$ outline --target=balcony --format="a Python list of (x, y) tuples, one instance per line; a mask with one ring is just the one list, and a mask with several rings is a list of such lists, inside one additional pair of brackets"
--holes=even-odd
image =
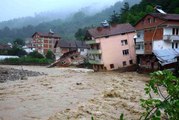
[(103, 61), (99, 60), (89, 60), (89, 63), (92, 64), (104, 64)]
[(100, 43), (95, 40), (90, 40), (85, 42), (87, 43), (85, 44), (93, 44)]
[(179, 35), (164, 35), (163, 38), (163, 40), (168, 41), (179, 41)]
[(136, 49), (136, 53), (137, 55), (141, 55), (144, 54), (144, 49)]
[(101, 54), (102, 52), (103, 51), (99, 50), (90, 49), (89, 51), (88, 49), (88, 54)]

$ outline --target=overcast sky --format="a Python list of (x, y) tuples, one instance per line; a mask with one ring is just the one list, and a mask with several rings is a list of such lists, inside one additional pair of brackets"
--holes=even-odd
[(95, 5), (100, 6), (100, 7), (113, 5), (116, 2), (120, 0), (0, 0), (0, 21), (3, 21), (15, 18), (29, 16), (34, 16), (35, 13), (46, 12), (46, 11), (61, 10), (59, 9), (66, 10), (71, 9), (78, 10), (83, 7), (88, 6)]

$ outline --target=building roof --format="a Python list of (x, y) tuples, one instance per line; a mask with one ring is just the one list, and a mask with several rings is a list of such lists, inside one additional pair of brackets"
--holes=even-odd
[(61, 40), (58, 42), (58, 46), (61, 48), (76, 48), (76, 45), (74, 41)]
[(117, 35), (125, 33), (134, 32), (135, 30), (135, 28), (131, 25), (128, 23), (124, 23), (126, 24), (121, 24), (111, 25), (108, 27), (100, 27), (89, 29), (88, 32), (92, 37), (97, 38), (109, 36)]
[(56, 34), (48, 33), (35, 32), (32, 36), (33, 38), (37, 33), (40, 37), (53, 38), (60, 38), (60, 36)]
[(11, 48), (9, 45), (5, 44), (0, 44), (0, 50), (6, 50)]
[(57, 46), (61, 48), (88, 48), (89, 47), (88, 44), (87, 46), (85, 42), (81, 41), (70, 41), (64, 40), (60, 40), (58, 41), (57, 41), (55, 46)]
[(179, 55), (179, 49), (164, 49), (162, 50), (154, 50), (153, 52), (156, 57), (159, 61), (159, 62), (162, 66), (176, 62), (177, 62), (176, 57), (178, 57)]
[(178, 21), (179, 19), (179, 14), (169, 14), (155, 13), (149, 13), (151, 14), (147, 14), (138, 21), (135, 25), (135, 26), (147, 16), (149, 15), (154, 17), (157, 18), (162, 19), (160, 20), (169, 21), (167, 20), (174, 21)]
[(155, 13), (151, 13), (150, 15), (160, 19), (167, 20), (179, 20), (179, 14), (169, 14)]

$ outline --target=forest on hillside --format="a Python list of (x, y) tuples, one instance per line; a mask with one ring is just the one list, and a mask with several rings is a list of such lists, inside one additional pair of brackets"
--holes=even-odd
[[(23, 39), (31, 37), (32, 34), (37, 31), (47, 33), (50, 29), (61, 36), (64, 40), (73, 40), (75, 39), (74, 35), (76, 31), (80, 28), (83, 28), (87, 26), (97, 26), (103, 21), (109, 19), (109, 16), (113, 13), (114, 9), (115, 11), (119, 11), (126, 1), (127, 2), (131, 5), (130, 6), (140, 2), (140, 0), (130, 1), (132, 0), (125, 0), (122, 2), (120, 1), (115, 3), (115, 4), (110, 7), (103, 10), (102, 11), (92, 15), (90, 15), (83, 9), (87, 9), (85, 8), (81, 9), (77, 12), (73, 14), (66, 19), (65, 20), (61, 19), (57, 19), (49, 21), (48, 16), (47, 14), (46, 18), (47, 16), (47, 21), (45, 22), (40, 20), (44, 20), (45, 19), (44, 16), (37, 16), (34, 18), (30, 17), (18, 19), (16, 19), (0, 23), (0, 42), (7, 42), (12, 41), (17, 38)], [(18, 25), (18, 28), (14, 28), (15, 26), (17, 27)], [(37, 21), (36, 22), (36, 23), (33, 22)], [(41, 23), (38, 22), (42, 21), (41, 22)]]
[[(1, 29), (0, 30), (0, 42), (8, 42), (12, 41), (17, 38), (19, 38), (23, 39), (31, 37), (32, 34), (37, 31), (46, 33), (51, 29), (56, 33), (60, 35), (64, 40), (75, 40), (75, 39), (79, 40), (83, 40), (83, 35), (84, 37), (85, 30), (91, 27), (99, 26), (102, 21), (107, 20), (111, 23), (123, 23), (128, 22), (132, 24), (133, 25), (142, 17), (146, 14), (148, 13), (155, 12), (153, 8), (157, 5), (161, 6), (165, 12), (170, 13), (179, 13), (179, 0), (165, 0), (165, 2), (162, 1), (164, 0), (137, 0), (133, 1), (129, 0), (123, 0), (125, 1), (120, 1), (118, 2), (114, 5), (108, 8), (107, 8), (100, 12), (96, 14), (92, 15), (88, 15), (82, 10), (77, 12), (67, 19), (66, 20), (58, 19), (46, 22), (39, 23), (38, 25), (34, 25), (30, 24), (26, 26), (24, 26), (20, 28), (11, 28), (7, 26)], [(14, 23), (16, 22), (15, 20)]]
[[(179, 14), (179, 0), (165, 0), (165, 2), (162, 0), (143, 0), (138, 4), (136, 4), (130, 7), (129, 3), (127, 2), (124, 3), (122, 8), (118, 11), (113, 11), (113, 14), (109, 16), (109, 18), (108, 20), (110, 24), (130, 23), (132, 25), (136, 25), (134, 24), (147, 14), (149, 13), (158, 12), (153, 8), (156, 6), (160, 6), (166, 13), (175, 14)], [(86, 30), (90, 28), (90, 26), (82, 28), (81, 28), (75, 33), (75, 37), (80, 40), (84, 40), (84, 36), (86, 32)]]

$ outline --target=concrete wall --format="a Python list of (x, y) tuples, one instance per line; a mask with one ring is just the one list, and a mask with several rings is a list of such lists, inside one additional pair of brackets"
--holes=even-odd
[[(124, 67), (123, 65), (123, 61), (126, 61), (126, 65), (125, 67), (130, 65), (129, 62), (129, 60), (132, 60), (134, 64), (135, 62), (136, 64), (136, 57), (134, 41), (133, 36), (134, 38), (135, 33), (129, 33), (129, 34), (113, 36), (111, 36), (107, 38), (101, 38), (96, 40), (99, 41), (100, 41), (100, 47), (102, 51), (102, 60), (104, 64), (104, 66), (108, 69), (106, 70), (111, 70), (121, 68), (119, 67)], [(121, 40), (124, 40), (127, 39), (128, 43), (127, 45), (123, 45), (122, 47)], [(121, 51), (128, 49), (129, 49), (129, 54), (127, 55), (123, 55), (123, 52)], [(110, 64), (113, 64), (114, 66), (114, 68), (112, 68), (111, 69)]]

